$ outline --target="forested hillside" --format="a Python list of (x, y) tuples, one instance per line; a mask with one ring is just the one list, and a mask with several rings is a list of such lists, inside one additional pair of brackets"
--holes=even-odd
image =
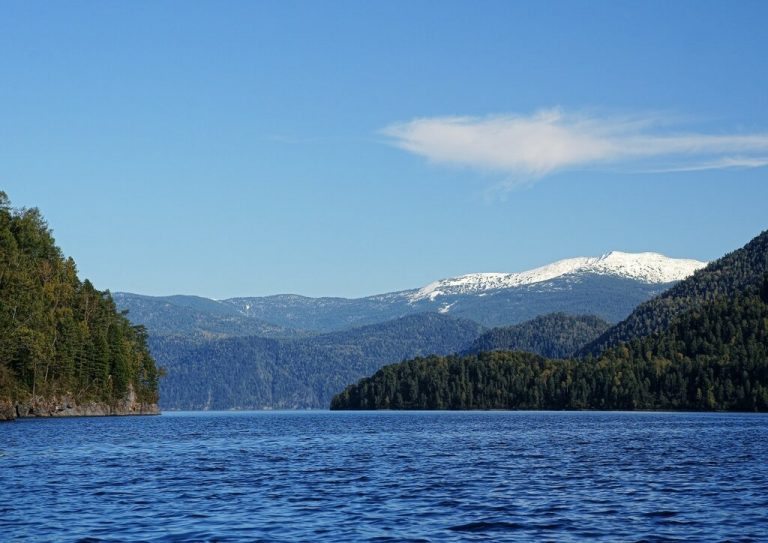
[(609, 328), (610, 324), (598, 317), (589, 315), (573, 316), (562, 313), (554, 313), (541, 316), (514, 326), (495, 328), (485, 333), (476, 340), (465, 350), (464, 354), (501, 350), (514, 351), (524, 351), (550, 358), (565, 358), (595, 339)]
[(532, 354), (508, 352), (494, 352), (465, 356), (421, 358), (386, 367), (335, 396), (330, 406), (335, 409), (655, 409), (768, 411), (768, 232), (764, 232), (740, 249), (729, 254), (639, 308), (625, 321), (605, 332), (592, 346), (618, 344), (605, 350), (598, 356), (578, 359), (552, 360)]
[(309, 333), (269, 323), (259, 319), (241, 314), (233, 305), (201, 297), (180, 295), (156, 297), (127, 293), (115, 293), (113, 297), (118, 307), (127, 311), (131, 321), (145, 326), (152, 336), (181, 336), (187, 338), (196, 338), (202, 340), (243, 336), (278, 337), (297, 337), (310, 335)]
[(50, 230), (37, 209), (13, 209), (5, 193), (0, 193), (0, 403), (13, 412), (30, 409), (66, 396), (71, 403), (100, 402), (110, 404), (124, 401), (127, 397), (140, 404), (157, 403), (158, 371), (147, 349), (145, 329), (133, 325), (117, 311), (109, 293), (96, 290), (90, 282), (78, 279), (75, 263), (71, 258), (65, 258), (55, 243)]
[(168, 372), (161, 385), (161, 407), (175, 409), (201, 409), (326, 408), (334, 393), (365, 375), (369, 375), (385, 364), (427, 354), (448, 354), (462, 349), (482, 333), (484, 328), (474, 322), (432, 313), (423, 313), (384, 323), (301, 339), (272, 339), (257, 337), (245, 337), (199, 342), (177, 337), (154, 337), (150, 340), (153, 353)]
[(679, 316), (665, 332), (635, 340), (608, 351), (599, 358), (580, 360), (550, 360), (533, 354), (514, 352), (490, 352), (477, 355), (421, 358), (385, 367), (334, 397), (331, 409), (598, 409), (629, 410), (644, 409), (768, 411), (768, 280), (767, 276), (759, 287), (750, 287), (743, 293), (715, 299)]
[(698, 271), (691, 277), (680, 282), (662, 294), (642, 304), (623, 321), (606, 331), (603, 335), (580, 351), (580, 355), (597, 355), (605, 349), (636, 338), (644, 337), (667, 328), (674, 318), (691, 309), (714, 300), (745, 292), (749, 288), (759, 286), (768, 270), (768, 230), (753, 239), (743, 247), (724, 256)]

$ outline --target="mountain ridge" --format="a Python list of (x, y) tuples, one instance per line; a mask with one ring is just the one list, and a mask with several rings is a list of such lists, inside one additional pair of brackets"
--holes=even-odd
[(255, 336), (234, 337), (198, 342), (187, 341), (178, 337), (158, 336), (149, 338), (152, 351), (168, 373), (161, 383), (161, 407), (168, 409), (267, 409), (324, 408), (335, 394), (349, 384), (375, 371), (383, 365), (416, 356), (434, 353), (447, 354), (459, 350), (477, 338), (485, 329), (473, 321), (427, 312), (350, 330), (333, 332), (306, 338), (267, 338)]
[[(211, 335), (251, 335), (260, 329), (245, 319), (261, 320), (262, 335), (270, 337), (297, 335), (308, 331), (324, 333), (378, 323), (425, 311), (437, 312), (476, 321), (488, 327), (513, 325), (546, 313), (593, 314), (613, 323), (622, 320), (640, 303), (656, 295), (706, 264), (690, 259), (675, 259), (656, 253), (627, 253), (613, 251), (598, 257), (580, 257), (558, 261), (532, 270), (514, 273), (478, 273), (438, 280), (420, 288), (377, 294), (360, 298), (326, 297), (314, 298), (297, 294), (281, 294), (258, 297), (238, 297), (216, 300), (190, 296), (150, 297), (117, 292), (114, 296), (121, 308), (130, 310), (137, 321), (163, 333), (173, 333), (174, 326)], [(212, 311), (211, 323), (205, 323), (201, 316), (203, 309)], [(170, 306), (179, 306), (178, 315), (167, 314)]]
[(590, 315), (573, 316), (562, 313), (553, 313), (539, 316), (529, 321), (508, 327), (498, 327), (485, 332), (458, 354), (463, 355), (494, 351), (523, 351), (549, 358), (564, 358), (569, 356), (575, 351), (598, 337), (609, 328), (610, 324), (597, 317)]
[(627, 253), (619, 251), (612, 251), (597, 257), (578, 257), (560, 260), (546, 265), (521, 272), (507, 273), (474, 273), (438, 280), (423, 287), (409, 297), (413, 302), (427, 298), (432, 300), (447, 293), (444, 289), (451, 293), (462, 293), (492, 290), (535, 284), (573, 274), (582, 274), (611, 275), (638, 280), (648, 283), (662, 284), (682, 280), (705, 266), (705, 262), (692, 259), (675, 259), (655, 252)]
[[(330, 409), (557, 409), (731, 411), (768, 411), (768, 231), (764, 231), (738, 250), (732, 251), (659, 296), (641, 305), (625, 320), (605, 332), (583, 352), (598, 347), (597, 355), (556, 360), (520, 351), (489, 351), (452, 356), (417, 358), (387, 366), (335, 395)], [(539, 341), (529, 341), (523, 325), (481, 340), (491, 346), (517, 348), (526, 342), (531, 346), (543, 347)], [(541, 332), (544, 327), (537, 324), (534, 331)]]

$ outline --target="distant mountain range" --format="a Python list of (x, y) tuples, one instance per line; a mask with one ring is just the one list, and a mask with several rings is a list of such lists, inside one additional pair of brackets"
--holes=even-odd
[(656, 253), (624, 253), (615, 251), (599, 257), (572, 258), (520, 273), (478, 273), (440, 280), (420, 288), (354, 299), (330, 297), (314, 298), (291, 294), (260, 297), (233, 298), (219, 301), (193, 296), (152, 297), (128, 293), (115, 293), (113, 297), (119, 308), (129, 310), (129, 318), (144, 325), (154, 334), (217, 337), (256, 335), (264, 337), (294, 337), (313, 332), (329, 332), (378, 323), (422, 312), (435, 312), (472, 320), (489, 327), (516, 324), (546, 313), (592, 314), (610, 322), (621, 321), (639, 304), (662, 292), (707, 264), (696, 260), (670, 258)]
[(407, 295), (411, 302), (426, 299), (434, 300), (439, 297), (467, 294), (476, 294), (531, 285), (565, 277), (577, 277), (590, 275), (619, 277), (649, 284), (662, 284), (678, 281), (685, 278), (706, 265), (706, 263), (688, 259), (673, 259), (657, 253), (628, 253), (613, 251), (599, 257), (583, 257), (567, 259), (527, 271), (518, 273), (477, 273), (433, 282), (414, 293), (408, 292)]
[(254, 336), (199, 341), (180, 337), (150, 336), (150, 348), (158, 363), (168, 371), (162, 382), (161, 404), (163, 408), (200, 410), (209, 409), (262, 409), (325, 408), (335, 394), (354, 381), (377, 370), (384, 365), (418, 356), (484, 352), (498, 350), (521, 350), (549, 357), (564, 357), (599, 336), (610, 325), (593, 316), (544, 315), (527, 322), (486, 331), (477, 322), (432, 312), (412, 315), (378, 324), (302, 338), (266, 338)]
[(152, 336), (179, 336), (204, 340), (220, 338), (248, 336), (255, 336), (271, 338), (305, 336), (307, 333), (245, 315), (232, 304), (196, 296), (180, 295), (157, 297), (118, 292), (111, 295), (119, 309), (128, 311), (128, 317), (133, 323), (145, 325)]
[[(333, 394), (384, 365), (416, 356), (481, 350), (523, 349), (549, 356), (564, 356), (598, 337), (609, 325), (602, 320), (616, 322), (627, 316), (635, 307), (703, 267), (703, 262), (667, 258), (655, 253), (632, 254), (615, 252), (598, 257), (568, 259), (522, 273), (478, 273), (433, 282), (425, 287), (356, 299), (336, 298), (314, 298), (290, 295), (214, 300), (193, 296), (155, 297), (115, 292), (114, 301), (133, 322), (148, 327), (151, 352), (168, 373), (161, 383), (161, 407), (174, 409), (229, 409), (326, 407)], [(600, 317), (572, 317), (589, 313)]]
[[(334, 396), (331, 409), (523, 409), (702, 410), (768, 411), (768, 230), (742, 247), (713, 262), (655, 298), (642, 304), (620, 323), (609, 328), (592, 318), (579, 319), (553, 315), (482, 336), (461, 356), (417, 358), (387, 366)], [(556, 355), (575, 346), (561, 342), (577, 334), (588, 343), (572, 358), (553, 360), (516, 349), (546, 348)]]

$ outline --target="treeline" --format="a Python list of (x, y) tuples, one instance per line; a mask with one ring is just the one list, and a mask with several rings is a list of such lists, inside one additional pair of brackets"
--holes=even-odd
[(346, 389), (332, 400), (331, 409), (518, 409), (717, 410), (768, 411), (768, 280), (767, 276), (758, 287), (746, 289), (745, 293), (716, 299), (678, 317), (664, 333), (638, 338), (608, 351), (598, 358), (553, 360), (522, 352), (490, 352), (477, 355), (421, 358), (385, 367), (372, 376)]
[(483, 334), (468, 347), (462, 354), (468, 354), (491, 351), (512, 350), (534, 353), (549, 358), (565, 358), (583, 346), (597, 338), (609, 328), (610, 324), (598, 317), (590, 315), (573, 316), (562, 313), (552, 313), (512, 326), (495, 328)]
[(122, 399), (132, 389), (138, 402), (156, 404), (158, 393), (158, 371), (147, 349), (147, 334), (143, 327), (133, 326), (116, 308), (108, 292), (100, 292), (87, 280), (80, 282), (74, 261), (64, 257), (55, 243), (50, 230), (37, 209), (13, 209), (5, 192), (0, 192), (0, 399), (14, 401), (67, 395), (80, 400), (113, 402)]

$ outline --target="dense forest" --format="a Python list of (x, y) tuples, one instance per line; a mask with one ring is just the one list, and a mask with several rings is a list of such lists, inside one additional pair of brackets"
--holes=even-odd
[(64, 396), (76, 402), (118, 402), (130, 395), (139, 403), (154, 404), (158, 398), (158, 371), (147, 349), (147, 335), (144, 327), (132, 325), (116, 308), (108, 292), (98, 291), (88, 280), (79, 281), (74, 260), (63, 256), (38, 209), (13, 209), (5, 193), (0, 192), (0, 401), (8, 405), (17, 402), (32, 402)]
[(603, 334), (607, 344), (617, 343), (595, 357), (554, 360), (523, 352), (490, 352), (461, 356), (420, 358), (383, 368), (373, 375), (346, 389), (331, 400), (332, 409), (655, 409), (767, 411), (768, 406), (768, 233), (764, 232), (744, 247), (717, 261), (656, 299), (644, 304), (625, 321)]
[(200, 336), (152, 335), (149, 341), (151, 351), (168, 373), (161, 383), (161, 404), (163, 408), (178, 409), (319, 408), (327, 406), (334, 394), (349, 384), (378, 370), (382, 365), (429, 354), (449, 354), (471, 350), (515, 349), (528, 350), (550, 357), (562, 357), (597, 337), (609, 325), (596, 317), (553, 314), (511, 327), (492, 330), (484, 334), (485, 329), (475, 322), (436, 313), (422, 313), (378, 324), (307, 337), (268, 338), (255, 336), (209, 339)]
[(664, 333), (635, 340), (608, 351), (599, 358), (555, 360), (524, 352), (488, 352), (475, 355), (421, 358), (384, 367), (371, 377), (349, 387), (332, 400), (331, 409), (601, 409), (634, 410), (640, 409), (768, 411), (768, 282), (767, 278), (761, 294), (721, 298), (683, 315)]
[(434, 313), (422, 313), (379, 324), (305, 338), (288, 338), (238, 337), (205, 341), (176, 336), (154, 336), (150, 338), (151, 349), (158, 361), (168, 372), (161, 384), (161, 407), (173, 409), (211, 409), (326, 408), (333, 395), (348, 384), (374, 372), (384, 364), (429, 354), (447, 354), (459, 351), (479, 336), (485, 330), (477, 323)]
[(565, 358), (595, 339), (609, 328), (610, 324), (596, 316), (589, 315), (573, 316), (562, 313), (552, 313), (512, 326), (495, 328), (485, 333), (472, 343), (462, 354), (467, 354), (501, 350), (530, 352), (549, 358)]
[(660, 295), (640, 305), (623, 321), (608, 330), (600, 337), (580, 351), (579, 355), (596, 355), (608, 348), (638, 337), (646, 336), (665, 330), (674, 318), (688, 310), (715, 299), (740, 293), (751, 287), (756, 287), (762, 280), (763, 275), (768, 272), (768, 231), (765, 231), (750, 241), (747, 245), (724, 256), (698, 271), (691, 277), (679, 283)]

